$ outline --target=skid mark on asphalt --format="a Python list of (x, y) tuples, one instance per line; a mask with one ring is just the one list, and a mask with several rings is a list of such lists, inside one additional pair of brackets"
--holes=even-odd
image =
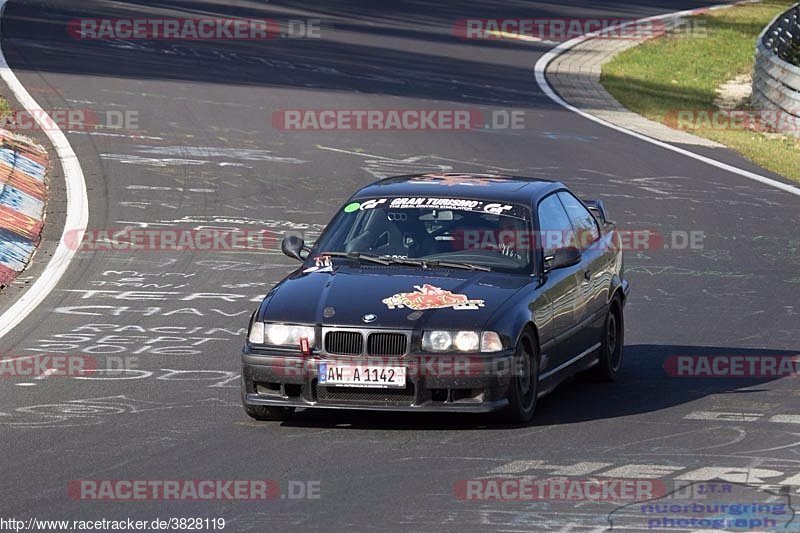
[(755, 275), (750, 273), (728, 272), (709, 270), (697, 270), (679, 267), (669, 266), (653, 266), (635, 265), (626, 268), (626, 273), (639, 273), (646, 274), (650, 276), (677, 275), (681, 276), (704, 277), (709, 276), (730, 279), (752, 279)]
[(378, 155), (332, 147), (317, 145), (317, 149), (325, 151), (334, 152), (359, 157), (365, 160), (365, 166), (361, 169), (378, 179), (394, 175), (425, 173), (437, 173), (454, 171), (454, 164), (460, 169), (468, 166), (490, 172), (510, 173), (519, 172), (519, 169), (488, 165), (484, 162), (459, 160), (433, 155), (419, 155), (402, 158), (382, 155)]
[(136, 151), (140, 153), (160, 155), (170, 155), (196, 157), (223, 158), (238, 160), (270, 162), (276, 162), (298, 164), (307, 163), (307, 161), (291, 157), (285, 157), (275, 156), (272, 151), (267, 150), (200, 146), (137, 146)]
[(104, 160), (114, 161), (124, 164), (131, 164), (158, 167), (165, 167), (176, 166), (180, 167), (187, 166), (214, 165), (221, 167), (231, 166), (243, 168), (252, 168), (252, 167), (241, 163), (223, 162), (217, 162), (206, 160), (191, 159), (171, 158), (156, 158), (125, 154), (102, 153), (99, 157)]
[[(668, 434), (629, 442), (616, 446), (603, 449), (603, 453), (622, 450), (644, 445), (658, 444), (657, 449), (662, 450), (678, 450), (685, 451), (689, 449), (695, 451), (702, 451), (735, 445), (746, 439), (747, 432), (737, 428), (715, 427), (705, 427), (700, 429)], [(709, 437), (706, 442), (701, 438), (699, 446), (686, 447), (686, 440), (690, 437), (695, 439), (708, 433)], [(726, 437), (724, 433), (730, 433), (731, 437)], [(675, 439), (679, 443), (669, 443)]]
[(249, 217), (233, 216), (196, 214), (198, 215), (185, 215), (176, 219), (163, 219), (152, 221), (127, 221), (117, 220), (116, 223), (121, 224), (129, 224), (137, 227), (146, 228), (152, 226), (173, 226), (179, 224), (232, 224), (246, 226), (259, 226), (267, 228), (275, 228), (289, 230), (310, 230), (320, 232), (326, 225), (319, 224), (273, 219), (262, 219)]
[(251, 169), (254, 167), (240, 161), (253, 162), (264, 162), (297, 165), (308, 163), (308, 161), (292, 157), (275, 156), (271, 150), (221, 147), (175, 145), (177, 146), (155, 146), (139, 145), (132, 149), (138, 154), (102, 153), (98, 155), (103, 160), (117, 162), (123, 164), (141, 165), (155, 167), (170, 167), (201, 166), (208, 165), (220, 167), (230, 167)]
[(74, 135), (86, 135), (102, 137), (125, 138), (139, 140), (148, 140), (163, 141), (164, 137), (135, 134), (128, 134), (104, 132), (92, 131), (69, 130), (67, 133)]
[[(649, 201), (679, 202), (683, 205), (712, 205), (717, 207), (721, 204), (731, 208), (744, 207), (776, 207), (785, 205), (783, 193), (772, 189), (756, 190), (747, 186), (733, 186), (723, 181), (706, 180), (701, 183), (689, 176), (677, 175), (651, 175), (647, 176), (621, 175), (594, 169), (580, 168), (575, 175), (569, 177), (569, 181), (578, 183), (582, 193), (607, 198), (630, 198), (640, 202), (645, 199)], [(739, 214), (753, 220), (768, 221), (775, 218), (771, 211), (755, 210), (750, 209)], [(677, 212), (671, 216), (678, 221), (684, 219)], [(630, 194), (632, 187), (642, 192), (638, 194)], [(595, 179), (602, 176), (602, 181)]]
[(132, 414), (179, 409), (213, 409), (218, 407), (231, 408), (240, 408), (240, 404), (213, 397), (185, 402), (166, 403), (136, 399), (123, 395), (72, 400), (60, 403), (35, 405), (17, 408), (11, 413), (4, 413), (10, 418), (0, 418), (0, 426), (23, 428), (56, 428), (84, 426), (101, 424), (118, 415)]
[(134, 264), (143, 265), (151, 265), (159, 269), (162, 269), (176, 264), (178, 260), (174, 258), (170, 258), (155, 260), (142, 259), (138, 257), (128, 257), (110, 256), (105, 259), (105, 262), (110, 263), (130, 265)]

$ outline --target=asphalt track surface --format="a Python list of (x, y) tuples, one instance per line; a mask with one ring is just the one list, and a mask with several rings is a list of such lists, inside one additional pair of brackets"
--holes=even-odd
[[(119, 136), (67, 133), (86, 174), (92, 230), (142, 224), (166, 229), (214, 226), (317, 232), (353, 190), (380, 176), (421, 171), (503, 171), (565, 181), (584, 198), (602, 198), (622, 228), (704, 232), (703, 249), (628, 252), (625, 262), (633, 290), (626, 312), (625, 367), (619, 382), (609, 385), (573, 379), (540, 402), (534, 422), (524, 427), (495, 426), (486, 417), (305, 410), (286, 423), (254, 423), (240, 409), (237, 377), (244, 329), (259, 297), (296, 265), (275, 249), (269, 253), (149, 252), (79, 252), (55, 292), (0, 343), (2, 354), (64, 353), (126, 358), (139, 366), (121, 379), (2, 379), (0, 392), (0, 517), (55, 519), (224, 517), (227, 531), (331, 529), (576, 531), (607, 527), (618, 502), (462, 501), (453, 492), (459, 480), (520, 475), (660, 479), (668, 484), (720, 477), (764, 496), (763, 484), (789, 483), (786, 499), (800, 496), (799, 418), (800, 402), (795, 379), (674, 379), (662, 368), (667, 356), (685, 354), (792, 355), (800, 344), (800, 250), (798, 198), (604, 128), (556, 106), (541, 93), (533, 79), (533, 64), (552, 44), (464, 42), (452, 37), (453, 21), (468, 17), (639, 17), (704, 5), (687, 1), (595, 2), (514, 2), (503, 8), (490, 2), (308, 2), (178, 1), (142, 2), (10, 0), (2, 21), (2, 48), (13, 70), (43, 108), (137, 111), (140, 130)], [(64, 27), (74, 17), (234, 16), (323, 19), (322, 38), (243, 42), (133, 42), (72, 40)], [(274, 129), (269, 118), (276, 109), (435, 109), (524, 110), (525, 129), (508, 131), (430, 132), (287, 132)], [(67, 482), (82, 479), (272, 479), (286, 497), (290, 480), (320, 482), (319, 499), (260, 501), (84, 501), (68, 497)], [(55, 169), (46, 243), (19, 287), (42, 269), (64, 214), (62, 174)], [(703, 149), (702, 154), (764, 173), (729, 151)], [(638, 530), (642, 516), (612, 523), (617, 530)], [(0, 296), (0, 311), (20, 292), (17, 286)]]

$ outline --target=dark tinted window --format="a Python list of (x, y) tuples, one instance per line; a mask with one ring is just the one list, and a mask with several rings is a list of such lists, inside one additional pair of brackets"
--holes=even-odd
[(561, 202), (555, 194), (549, 196), (540, 202), (538, 210), (538, 214), (540, 226), (540, 240), (545, 258), (553, 256), (557, 249), (574, 245), (573, 232), (573, 228), (568, 216)]
[(563, 191), (558, 193), (559, 198), (563, 204), (577, 234), (578, 242), (584, 247), (596, 241), (600, 238), (600, 231), (594, 216), (585, 208), (581, 202), (570, 193)]
[(499, 270), (529, 273), (531, 260), (530, 247), (526, 240), (530, 234), (530, 211), (522, 206), (473, 199), (435, 197), (388, 197), (350, 202), (336, 217), (315, 246), (317, 252), (356, 252), (389, 258), (434, 260), (467, 262)]

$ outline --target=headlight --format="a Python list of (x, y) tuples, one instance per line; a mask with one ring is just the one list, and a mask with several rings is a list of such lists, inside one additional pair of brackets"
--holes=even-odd
[(481, 332), (468, 330), (464, 331), (447, 331), (433, 330), (423, 332), (422, 345), (423, 351), (444, 352), (453, 350), (464, 352), (494, 352), (503, 350), (502, 342), (499, 336), (496, 332), (490, 331)]
[(264, 344), (264, 336), (265, 326), (263, 322), (256, 321), (252, 323), (248, 337), (249, 342), (253, 344)]
[(452, 337), (449, 331), (428, 331), (423, 334), (422, 345), (424, 350), (435, 351), (446, 351), (450, 349), (452, 345)]
[(274, 324), (258, 322), (254, 322), (251, 328), (248, 338), (251, 343), (256, 344), (264, 344), (280, 346), (293, 346), (300, 347), (300, 338), (307, 338), (310, 346), (314, 346), (315, 342), (315, 328), (312, 326), (304, 326), (281, 324)]
[(266, 339), (269, 344), (278, 345), (286, 345), (290, 335), (290, 329), (288, 326), (281, 324), (271, 324), (269, 325), (265, 325), (265, 329)]
[(474, 331), (459, 331), (456, 335), (454, 343), (456, 348), (460, 351), (475, 351), (479, 349), (479, 334)]
[(502, 342), (497, 332), (491, 331), (484, 331), (481, 336), (481, 352), (492, 352), (501, 351), (503, 348)]

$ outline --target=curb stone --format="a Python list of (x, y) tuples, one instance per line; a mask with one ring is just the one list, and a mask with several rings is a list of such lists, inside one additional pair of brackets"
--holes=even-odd
[[(600, 78), (602, 67), (620, 53), (644, 42), (651, 38), (613, 39), (600, 37), (588, 39), (567, 50), (551, 62), (546, 71), (547, 76), (554, 90), (570, 104), (608, 122), (658, 140), (671, 143), (718, 148), (723, 148), (721, 144), (679, 130), (675, 130), (630, 111), (616, 100), (600, 83)], [(677, 25), (682, 19), (676, 18), (669, 21)]]
[(46, 150), (40, 145), (25, 137), (0, 128), (0, 289), (8, 286), (12, 279), (25, 269), (39, 244), (44, 221), (44, 211), (47, 198), (46, 174), (49, 167), (49, 160)]

